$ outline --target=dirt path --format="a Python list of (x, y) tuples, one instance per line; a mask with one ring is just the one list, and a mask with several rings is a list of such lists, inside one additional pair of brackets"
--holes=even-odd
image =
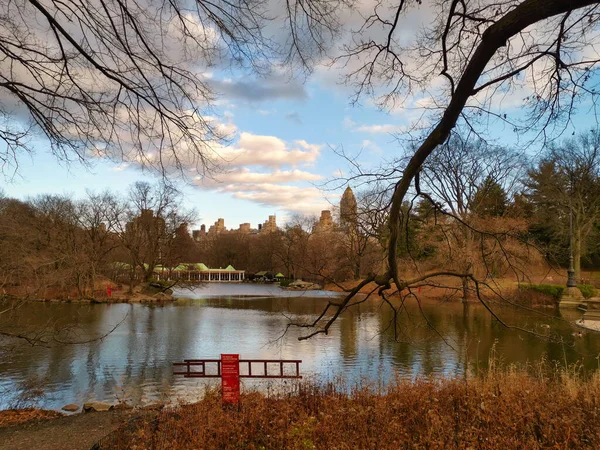
[(36, 420), (13, 426), (0, 428), (0, 450), (22, 450), (26, 449), (47, 450), (88, 450), (103, 437), (114, 430), (123, 423), (136, 416), (135, 412), (124, 410), (116, 410), (107, 412), (94, 412), (77, 414), (48, 420)]

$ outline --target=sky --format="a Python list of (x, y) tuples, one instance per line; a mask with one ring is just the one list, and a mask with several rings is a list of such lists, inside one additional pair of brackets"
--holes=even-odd
[[(347, 184), (342, 180), (352, 170), (347, 160), (339, 155), (340, 148), (367, 169), (402, 156), (406, 149), (395, 137), (404, 133), (425, 108), (431, 105), (430, 91), (417, 91), (397, 107), (381, 111), (369, 98), (363, 97), (358, 105), (351, 102), (352, 89), (340, 83), (341, 70), (323, 63), (318, 64), (310, 77), (292, 77), (277, 72), (261, 77), (237, 70), (203, 70), (202, 76), (219, 93), (214, 112), (220, 125), (225, 129), (230, 137), (228, 145), (220, 150), (228, 162), (223, 171), (212, 178), (195, 179), (190, 182), (174, 181), (183, 194), (185, 208), (196, 209), (199, 219), (194, 229), (202, 223), (209, 225), (224, 217), (226, 228), (237, 228), (240, 223), (249, 222), (255, 227), (274, 214), (281, 226), (292, 214), (318, 215), (322, 210), (338, 204), (341, 195)], [(0, 178), (4, 193), (9, 196), (24, 199), (44, 193), (67, 194), (77, 198), (85, 195), (86, 190), (99, 191), (108, 190), (124, 194), (132, 183), (142, 180), (153, 182), (159, 179), (156, 174), (143, 170), (136, 164), (93, 159), (89, 168), (75, 162), (68, 165), (57, 160), (49, 151), (49, 143), (36, 137), (33, 141), (34, 154), (20, 156), (18, 170)], [(414, 13), (406, 17), (398, 39), (402, 42), (403, 34), (412, 35), (434, 15), (425, 1), (423, 6), (414, 8)], [(493, 106), (512, 115), (516, 121), (524, 119), (520, 102), (528, 93), (526, 81), (525, 88), (503, 96), (503, 103)], [(518, 139), (504, 124), (493, 124), (488, 131), (504, 145), (517, 145)], [(593, 126), (589, 112), (584, 109), (567, 131)], [(432, 78), (431, 89), (435, 91), (443, 81), (442, 77)], [(356, 19), (348, 18), (347, 26), (357, 24)]]
[[(310, 81), (303, 85), (293, 80), (298, 93), (290, 98), (269, 93), (259, 98), (248, 91), (229, 100), (223, 113), (236, 128), (234, 142), (241, 142), (252, 148), (249, 152), (267, 153), (264, 167), (253, 165), (252, 158), (234, 171), (242, 170), (241, 179), (251, 179), (250, 173), (266, 174), (257, 187), (250, 182), (226, 183), (231, 178), (224, 174), (222, 184), (211, 180), (196, 185), (176, 180), (176, 185), (183, 193), (185, 206), (196, 210), (200, 218), (199, 223), (211, 224), (223, 217), (228, 228), (237, 228), (240, 223), (249, 222), (254, 226), (267, 220), (269, 215), (276, 214), (281, 225), (292, 213), (316, 214), (337, 204), (346, 185), (343, 181), (326, 184), (349, 171), (348, 162), (332, 150), (342, 146), (348, 153), (358, 154), (367, 165), (371, 159), (377, 165), (383, 156), (392, 156), (398, 153), (398, 145), (391, 133), (401, 123), (400, 119), (372, 108), (349, 106), (347, 96)], [(85, 167), (76, 162), (68, 164), (62, 163), (49, 153), (49, 144), (40, 138), (35, 144), (35, 154), (22, 156), (17, 174), (4, 182), (3, 189), (6, 195), (22, 199), (44, 193), (67, 194), (77, 198), (84, 196), (86, 190), (124, 192), (136, 181), (158, 181), (159, 177), (149, 171), (144, 171), (132, 165), (103, 161), (94, 161), (92, 167)], [(276, 152), (283, 152), (280, 158)]]
[[(231, 157), (237, 164), (228, 169), (234, 173), (217, 174), (217, 180), (204, 180), (196, 184), (175, 180), (176, 186), (182, 191), (185, 207), (197, 210), (199, 220), (196, 225), (213, 223), (223, 217), (227, 228), (237, 228), (240, 223), (250, 222), (254, 228), (275, 213), (279, 225), (293, 214), (319, 215), (320, 211), (337, 205), (346, 183), (337, 179), (349, 172), (348, 161), (334, 151), (341, 148), (349, 154), (358, 156), (365, 166), (379, 164), (382, 158), (394, 157), (400, 150), (393, 134), (406, 124), (402, 117), (386, 113), (373, 106), (350, 105), (347, 91), (317, 80), (255, 78), (251, 84), (227, 77), (231, 85), (239, 83), (234, 92), (220, 97), (219, 111), (221, 120), (231, 126), (234, 136), (231, 147), (245, 147), (245, 151)], [(4, 178), (2, 188), (7, 196), (24, 199), (44, 193), (65, 194), (78, 198), (85, 196), (86, 190), (124, 193), (136, 181), (158, 182), (159, 177), (132, 164), (95, 160), (89, 168), (75, 162), (66, 165), (49, 153), (49, 143), (42, 139), (36, 139), (34, 154), (20, 157), (18, 170), (14, 176)], [(264, 174), (253, 183), (252, 174)], [(264, 159), (260, 165), (254, 163), (259, 158)], [(243, 160), (238, 167), (238, 158)]]

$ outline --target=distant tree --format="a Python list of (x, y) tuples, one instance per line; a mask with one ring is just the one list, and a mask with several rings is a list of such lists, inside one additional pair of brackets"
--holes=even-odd
[[(482, 241), (483, 236), (474, 230), (485, 230), (485, 225), (479, 218), (504, 216), (507, 204), (507, 193), (513, 194), (518, 191), (525, 166), (523, 156), (518, 152), (505, 148), (490, 145), (473, 135), (462, 135), (454, 132), (448, 141), (438, 147), (424, 165), (420, 177), (420, 193), (426, 195), (432, 205), (442, 212), (447, 211), (453, 220), (438, 221), (437, 226), (442, 228), (447, 246), (446, 253), (453, 256), (447, 260), (462, 273), (472, 273), (476, 266), (490, 267), (481, 260), (490, 256)], [(468, 278), (463, 278), (463, 299), (470, 296), (469, 282)]]
[(281, 245), (278, 247), (277, 256), (284, 268), (286, 277), (291, 277), (300, 278), (304, 274), (308, 274), (308, 269), (307, 264), (308, 260), (309, 242), (314, 230), (317, 219), (313, 216), (307, 216), (299, 214), (293, 214), (284, 226), (281, 235)]
[[(548, 243), (559, 242), (563, 249), (569, 244), (569, 218), (571, 210), (573, 215), (573, 230), (572, 239), (575, 274), (578, 279), (581, 275), (581, 260), (586, 255), (588, 239), (594, 233), (596, 224), (600, 219), (600, 132), (594, 130), (550, 146), (537, 165), (529, 171), (529, 177), (527, 182), (528, 196), (534, 208), (534, 220), (536, 224), (536, 234)], [(555, 244), (550, 250), (557, 251)]]
[(506, 197), (518, 191), (525, 168), (525, 161), (520, 153), (510, 149), (490, 145), (474, 136), (464, 136), (455, 132), (449, 140), (439, 147), (426, 162), (421, 173), (421, 187), (457, 217), (466, 220), (471, 213), (496, 216), (503, 215), (507, 202)]
[(7, 291), (3, 288), (10, 286), (16, 286), (30, 281), (45, 262), (41, 253), (42, 247), (36, 232), (37, 215), (34, 207), (29, 203), (5, 197), (0, 197), (0, 256), (0, 291), (3, 295)]
[(115, 218), (121, 243), (127, 250), (131, 267), (130, 278), (132, 282), (136, 271), (142, 273), (145, 282), (152, 278), (155, 267), (168, 260), (169, 252), (176, 236), (176, 231), (183, 223), (194, 223), (195, 212), (185, 212), (181, 207), (181, 194), (173, 187), (163, 182), (154, 185), (144, 182), (136, 182), (130, 189), (128, 197), (125, 202), (124, 207), (117, 209)]
[(508, 205), (507, 195), (503, 187), (489, 175), (478, 187), (472, 202), (473, 211), (478, 215), (482, 217), (501, 217), (506, 213)]
[(251, 236), (235, 231), (227, 231), (229, 232), (220, 233), (214, 236), (209, 236), (204, 239), (207, 241), (207, 263), (218, 268), (224, 268), (230, 264), (237, 268), (242, 268), (249, 269), (250, 247), (250, 240)]
[(75, 203), (75, 219), (77, 224), (84, 236), (85, 244), (86, 267), (88, 272), (91, 294), (92, 298), (95, 292), (97, 275), (108, 261), (107, 257), (119, 244), (119, 240), (116, 236), (117, 229), (117, 220), (120, 203), (117, 197), (108, 191), (98, 194), (88, 191), (86, 198)]

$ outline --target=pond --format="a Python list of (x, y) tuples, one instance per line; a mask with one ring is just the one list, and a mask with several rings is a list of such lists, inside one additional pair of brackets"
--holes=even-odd
[[(43, 394), (38, 403), (41, 407), (58, 409), (66, 404), (97, 400), (114, 402), (120, 399), (135, 404), (145, 404), (162, 400), (191, 401), (200, 397), (206, 386), (205, 380), (186, 379), (172, 375), (172, 363), (188, 358), (218, 358), (221, 353), (239, 353), (242, 358), (273, 359), (302, 359), (301, 372), (319, 380), (340, 377), (349, 383), (362, 382), (385, 383), (397, 376), (414, 378), (421, 375), (460, 376), (485, 370), (491, 353), (506, 363), (527, 363), (545, 357), (561, 364), (579, 362), (588, 370), (598, 367), (600, 334), (589, 331), (578, 337), (568, 323), (580, 317), (580, 313), (572, 311), (565, 318), (555, 309), (542, 309), (538, 313), (499, 307), (498, 312), (506, 323), (543, 335), (551, 334), (552, 340), (537, 336), (533, 333), (502, 327), (481, 305), (429, 300), (422, 304), (426, 322), (416, 306), (410, 305), (399, 326), (401, 333), (395, 338), (391, 325), (392, 313), (375, 301), (367, 301), (342, 315), (327, 335), (318, 335), (304, 342), (296, 339), (307, 331), (291, 328), (284, 334), (289, 320), (308, 320), (317, 316), (333, 294), (322, 291), (294, 292), (267, 285), (212, 284), (206, 287), (176, 292), (181, 300), (163, 305), (121, 304), (29, 303), (20, 308), (13, 319), (15, 328), (26, 329), (72, 326), (70, 339), (92, 341), (73, 345), (53, 345), (49, 348), (28, 346), (21, 343), (0, 347), (0, 410), (14, 405), (20, 391), (25, 385), (39, 385)], [(265, 387), (265, 383), (244, 381), (244, 386)], [(101, 340), (93, 340), (115, 328)]]

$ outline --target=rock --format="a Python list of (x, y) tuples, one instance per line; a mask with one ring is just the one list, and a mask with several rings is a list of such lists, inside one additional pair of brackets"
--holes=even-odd
[(75, 412), (79, 410), (79, 406), (75, 404), (68, 404), (62, 407), (63, 412), (64, 411), (71, 412)]
[(564, 308), (575, 308), (582, 304), (585, 300), (581, 292), (578, 287), (567, 287), (563, 292), (559, 302), (559, 307)]
[(83, 407), (83, 411), (87, 412), (94, 411), (99, 412), (112, 410), (114, 407), (114, 405), (102, 402), (87, 402), (89, 403), (84, 403)]
[(300, 280), (297, 280), (293, 282), (288, 286), (290, 289), (303, 290), (310, 290), (321, 289), (321, 286), (317, 284)]

